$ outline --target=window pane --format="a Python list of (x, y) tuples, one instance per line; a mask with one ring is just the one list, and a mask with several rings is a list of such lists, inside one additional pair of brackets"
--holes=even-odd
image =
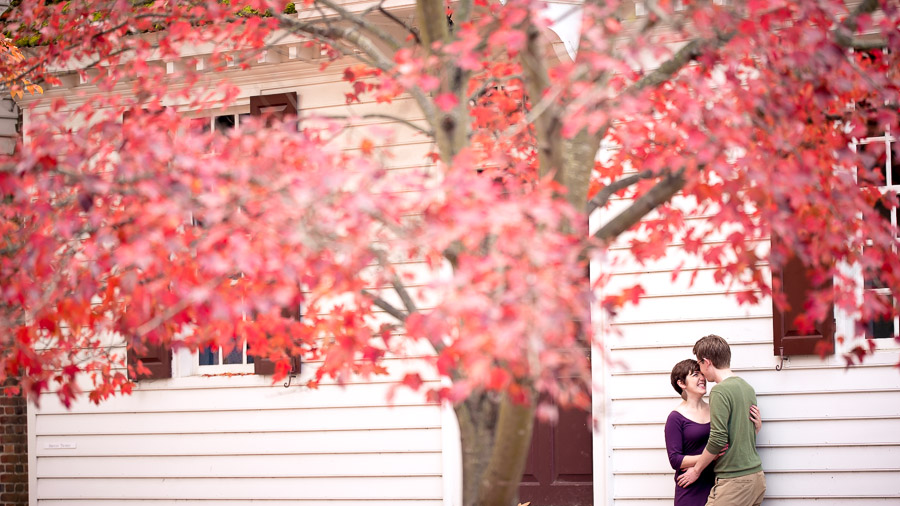
[(242, 346), (235, 346), (230, 353), (224, 357), (224, 364), (243, 364), (243, 353)]
[(881, 199), (875, 203), (875, 208), (885, 221), (885, 225), (889, 226), (891, 222), (891, 213), (893, 208), (888, 208)]
[(890, 185), (900, 185), (900, 142), (895, 141), (888, 143), (891, 147), (890, 173), (891, 179)]
[(190, 121), (190, 127), (193, 133), (205, 133), (209, 132), (210, 128), (210, 117), (202, 117), (200, 118), (192, 118)]
[(885, 338), (889, 338), (893, 337), (893, 319), (887, 319), (879, 318), (868, 323), (865, 337), (874, 339)]
[(218, 365), (218, 350), (213, 350), (210, 346), (199, 350), (199, 365)]
[(858, 180), (860, 185), (867, 186), (883, 186), (887, 183), (885, 177), (885, 169), (887, 162), (886, 142), (882, 141), (873, 141), (867, 144), (860, 144), (858, 148), (861, 164), (858, 168)]
[(225, 133), (235, 127), (235, 115), (223, 115), (215, 117), (215, 127), (216, 131), (221, 133)]

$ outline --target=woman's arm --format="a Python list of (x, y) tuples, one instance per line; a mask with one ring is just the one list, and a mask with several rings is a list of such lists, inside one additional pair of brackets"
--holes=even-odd
[(683, 426), (673, 412), (669, 416), (665, 425), (665, 439), (668, 458), (672, 469), (677, 470), (683, 467), (683, 461), (687, 458), (683, 453)]

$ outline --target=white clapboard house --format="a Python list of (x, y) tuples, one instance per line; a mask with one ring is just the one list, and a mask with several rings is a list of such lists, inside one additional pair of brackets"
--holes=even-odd
[[(391, 377), (309, 390), (302, 385), (317, 363), (298, 364), (301, 374), (288, 385), (272, 383), (271, 371), (240, 352), (224, 358), (215, 353), (162, 352), (141, 358), (152, 363), (153, 377), (140, 380), (132, 396), (114, 398), (95, 406), (84, 400), (66, 410), (51, 393), (27, 413), (30, 506), (264, 505), (269, 506), (455, 506), (461, 503), (461, 470), (458, 434), (452, 411), (424, 401), (423, 396), (400, 389), (390, 406), (385, 397), (389, 387), (415, 359), (389, 361)], [(670, 272), (684, 259), (680, 244), (671, 244), (666, 259), (652, 265), (615, 265), (613, 284), (641, 281), (647, 292), (637, 307), (624, 311), (612, 326), (622, 335), (603, 336), (616, 364), (593, 360), (599, 390), (593, 395), (598, 421), (592, 429), (580, 413), (562, 414), (564, 428), (538, 427), (523, 491), (538, 505), (661, 506), (672, 503), (674, 484), (664, 448), (663, 422), (679, 400), (669, 383), (669, 371), (677, 361), (689, 357), (695, 340), (713, 332), (732, 343), (734, 370), (756, 387), (765, 424), (757, 439), (768, 481), (766, 506), (867, 506), (900, 504), (900, 373), (896, 366), (900, 351), (889, 337), (897, 332), (897, 321), (872, 327), (884, 347), (862, 365), (847, 369), (839, 353), (821, 360), (808, 343), (789, 328), (790, 315), (780, 315), (768, 301), (753, 307), (740, 306), (712, 278), (709, 268), (689, 261), (685, 267), (700, 269), (695, 284), (688, 286), (686, 275), (673, 284)], [(384, 112), (385, 105), (372, 102), (346, 106), (341, 63), (324, 70), (300, 56), (309, 49), (286, 37), (246, 69), (228, 71), (226, 76), (242, 90), (233, 108), (204, 117), (211, 128), (228, 128), (264, 107), (331, 116)], [(398, 123), (390, 169), (400, 170), (427, 167), (426, 153), (433, 149), (426, 139)], [(73, 107), (98, 89), (68, 77), (63, 86), (48, 88), (42, 97), (24, 97), (24, 104), (66, 95)], [(389, 113), (415, 123), (423, 120), (411, 100), (398, 99)], [(785, 281), (789, 291), (801, 295), (805, 279), (801, 274)], [(26, 142), (31, 110), (23, 106)], [(868, 142), (896, 142), (884, 135)], [(838, 329), (847, 323), (836, 314)], [(600, 211), (591, 220), (603, 221)]]

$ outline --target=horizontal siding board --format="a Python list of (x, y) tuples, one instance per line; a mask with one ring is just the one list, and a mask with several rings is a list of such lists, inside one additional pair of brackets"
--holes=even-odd
[[(740, 318), (711, 321), (702, 319), (690, 320), (681, 320), (673, 322), (647, 323), (639, 325), (617, 325), (613, 322), (617, 335), (605, 337), (605, 343), (613, 349), (613, 359), (617, 359), (619, 347), (650, 346), (665, 346), (680, 345), (689, 349), (697, 339), (710, 333), (726, 336), (729, 340), (750, 341), (758, 341), (770, 340), (772, 335), (772, 323), (770, 318)], [(673, 365), (679, 355), (673, 353), (670, 357)]]
[(344, 478), (274, 478), (208, 479), (187, 478), (183, 479), (135, 478), (115, 480), (114, 484), (107, 479), (38, 479), (36, 494), (37, 499), (168, 499), (172, 500), (189, 499), (254, 499), (258, 497), (282, 499), (438, 499), (442, 496), (441, 477), (366, 477)]
[[(829, 392), (825, 389), (822, 394), (810, 394), (758, 393), (758, 399), (764, 412), (763, 418), (825, 418), (840, 413), (851, 413), (861, 416), (896, 416), (900, 407), (900, 390), (888, 391), (878, 391), (877, 386), (870, 392)], [(663, 421), (679, 402), (673, 397), (663, 398), (630, 398), (626, 400), (613, 400), (610, 414), (613, 418), (612, 424), (623, 423)]]
[[(611, 263), (604, 268), (604, 272), (612, 274), (623, 273), (673, 271), (680, 266), (683, 271), (688, 271), (698, 268), (712, 267), (709, 263), (704, 262), (701, 258), (688, 252), (679, 244), (668, 245), (663, 257), (642, 263), (638, 263), (622, 245), (628, 243), (624, 241), (619, 241), (610, 252), (609, 258)], [(748, 241), (748, 247), (764, 245), (768, 246), (768, 239), (764, 240)], [(704, 244), (708, 246), (723, 244), (712, 237), (704, 240)]]
[(170, 478), (189, 477), (196, 478), (263, 477), (360, 476), (400, 476), (433, 475), (441, 470), (441, 452), (434, 451), (429, 453), (316, 454), (310, 455), (248, 455), (237, 457), (197, 456), (166, 456), (133, 458), (129, 457), (39, 457), (38, 462), (41, 478), (106, 478), (112, 481), (121, 478)]
[[(713, 268), (702, 268), (695, 270), (682, 270), (677, 277), (673, 280), (671, 271), (651, 271), (634, 273), (630, 272), (612, 275), (608, 282), (603, 287), (604, 292), (611, 293), (638, 284), (644, 288), (646, 296), (672, 295), (688, 295), (727, 291), (727, 286), (716, 281)], [(768, 277), (768, 267), (764, 266), (760, 269), (764, 277)], [(733, 287), (730, 291), (736, 291)]]
[[(757, 445), (772, 444), (781, 445), (794, 444), (856, 444), (861, 445), (878, 443), (891, 444), (900, 444), (900, 418), (888, 419), (864, 419), (845, 420), (793, 420), (785, 422), (773, 422), (765, 423), (757, 438)], [(652, 441), (658, 441), (663, 445), (663, 422), (657, 424), (635, 425), (618, 425), (613, 427), (612, 436), (616, 443), (623, 446), (637, 446)]]
[[(884, 446), (861, 445), (857, 446), (839, 446), (835, 447), (819, 446), (802, 448), (794, 446), (788, 447), (763, 447), (758, 449), (766, 471), (788, 471), (793, 469), (820, 470), (834, 470), (852, 468), (858, 471), (890, 469), (900, 470), (900, 445)], [(618, 449), (612, 462), (614, 473), (640, 473), (655, 472), (672, 473), (665, 449)]]
[(722, 294), (706, 294), (694, 296), (643, 298), (637, 306), (629, 305), (620, 310), (614, 321), (620, 324), (632, 321), (661, 320), (685, 320), (695, 318), (703, 318), (712, 315), (723, 317), (740, 318), (746, 316), (771, 316), (771, 303), (768, 298), (763, 298), (759, 305), (740, 305), (733, 296)]
[[(851, 370), (839, 367), (825, 368), (812, 372), (801, 369), (785, 369), (777, 372), (768, 368), (760, 368), (742, 371), (740, 366), (735, 366), (736, 372), (758, 392), (776, 392), (788, 389), (793, 392), (818, 391), (826, 386), (835, 390), (864, 390), (876, 384), (883, 388), (900, 388), (900, 374), (892, 366), (856, 368)], [(625, 375), (613, 375), (609, 384), (610, 391), (640, 393), (649, 396), (677, 395), (670, 382), (670, 371), (645, 374)], [(647, 351), (647, 360), (641, 366), (663, 366), (665, 358), (663, 354)], [(758, 346), (733, 347), (734, 352), (748, 350), (747, 356), (755, 356), (763, 363), (764, 358), (771, 358), (761, 354)], [(852, 414), (839, 407), (832, 407), (834, 414)], [(669, 358), (670, 367), (676, 362)], [(715, 383), (710, 383), (708, 388), (713, 388)]]
[(278, 410), (194, 412), (132, 413), (74, 413), (44, 414), (36, 418), (35, 433), (43, 436), (81, 434), (110, 434), (221, 433), (255, 431), (269, 432), (290, 431), (332, 431), (370, 429), (441, 428), (441, 414), (438, 406), (397, 406), (391, 407), (348, 408), (339, 411), (292, 409)]
[[(401, 430), (373, 430), (293, 433), (289, 432), (210, 434), (111, 435), (36, 436), (37, 456), (82, 456), (175, 455), (243, 455), (329, 453), (438, 451), (441, 447), (441, 431), (437, 429), (405, 429)], [(52, 448), (59, 444), (75, 445), (75, 448), (67, 449)]]
[[(875, 473), (855, 472), (834, 472), (816, 473), (794, 472), (766, 472), (766, 493), (774, 496), (785, 495), (802, 497), (807, 496), (845, 496), (864, 495), (880, 497), (895, 497), (900, 499), (900, 471)], [(614, 493), (616, 498), (630, 497), (645, 498), (659, 498), (674, 497), (674, 484), (673, 477), (667, 474), (648, 474), (639, 475), (615, 475), (614, 480)]]

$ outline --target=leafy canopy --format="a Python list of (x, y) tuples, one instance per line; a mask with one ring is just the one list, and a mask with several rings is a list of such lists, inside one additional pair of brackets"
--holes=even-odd
[[(131, 387), (120, 348), (110, 345), (110, 334), (123, 335), (128, 345), (234, 346), (234, 335), (246, 340), (251, 353), (279, 360), (298, 352), (323, 361), (317, 377), (383, 372), (381, 360), (388, 353), (402, 354), (410, 341), (428, 342), (435, 350), (434, 366), (451, 386), (431, 385), (431, 395), (458, 401), (480, 391), (503, 392), (524, 403), (543, 393), (563, 403), (586, 403), (591, 371), (581, 348), (610, 330), (590, 327), (589, 303), (596, 297), (607, 322), (644, 293), (640, 286), (612, 287), (608, 272), (586, 282), (587, 262), (622, 254), (638, 264), (663, 258), (673, 243), (712, 269), (743, 303), (759, 303), (773, 293), (766, 267), (780, 267), (794, 253), (822, 279), (833, 277), (841, 282), (809, 299), (806, 321), (819, 321), (834, 303), (863, 327), (872, 318), (896, 316), (897, 308), (883, 290), (861, 290), (863, 281), (842, 266), (859, 266), (880, 288), (900, 289), (896, 225), (884, 220), (880, 210), (897, 208), (897, 197), (877, 163), (885, 148), (855, 151), (855, 142), (877, 132), (898, 132), (899, 13), (895, 2), (866, 1), (851, 10), (832, 0), (716, 2), (647, 2), (649, 15), (637, 19), (631, 3), (587, 2), (565, 15), (582, 18), (575, 60), (559, 52), (538, 1), (462, 2), (448, 5), (426, 0), (417, 1), (414, 28), (382, 6), (308, 0), (294, 14), (277, 1), (53, 2), (22, 0), (6, 26), (12, 36), (41, 36), (27, 57), (5, 64), (3, 76), (59, 85), (61, 68), (73, 68), (91, 83), (88, 93), (51, 92), (33, 108), (26, 145), (0, 169), (0, 230), (0, 380), (17, 375), (30, 396), (53, 388), (65, 403), (80, 393), (79, 377), (89, 377), (94, 402)], [(231, 83), (233, 61), (250, 68), (260, 52), (286, 35), (311, 55), (309, 65), (342, 67), (347, 103), (378, 102), (389, 117), (399, 99), (415, 102), (420, 114), (391, 128), (354, 128), (373, 116), (345, 120), (304, 115), (299, 133), (295, 122), (252, 120), (229, 132), (192, 130), (189, 115), (233, 104), (242, 92)], [(389, 145), (405, 128), (434, 141), (433, 166), (404, 171), (392, 169)], [(281, 307), (303, 305), (302, 322), (283, 317)], [(587, 213), (598, 208), (601, 222), (588, 232)], [(418, 388), (423, 379), (411, 374), (403, 382)], [(783, 239), (769, 251), (770, 233)], [(210, 73), (195, 70), (201, 57)], [(180, 63), (173, 75), (165, 62)]]

